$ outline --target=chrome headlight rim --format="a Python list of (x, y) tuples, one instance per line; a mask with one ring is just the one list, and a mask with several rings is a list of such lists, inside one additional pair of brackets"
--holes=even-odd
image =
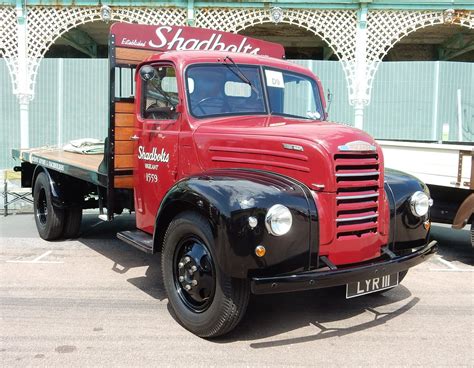
[(278, 236), (282, 236), (288, 233), (292, 226), (292, 216), (291, 212), (288, 207), (281, 204), (276, 204), (269, 208), (265, 217), (265, 225), (268, 231), (271, 235)]
[(411, 196), (409, 201), (410, 207), (412, 214), (418, 217), (423, 217), (427, 215), (430, 207), (432, 206), (433, 202), (425, 192), (421, 191), (417, 191)]

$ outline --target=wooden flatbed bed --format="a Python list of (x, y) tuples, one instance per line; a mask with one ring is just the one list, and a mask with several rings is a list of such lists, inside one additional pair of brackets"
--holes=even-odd
[(16, 149), (12, 151), (13, 157), (21, 161), (30, 163), (36, 165), (40, 165), (71, 176), (84, 180), (93, 184), (107, 187), (107, 174), (105, 170), (101, 172), (100, 167), (104, 154), (85, 154), (69, 152), (63, 150), (59, 148), (34, 148), (32, 149)]

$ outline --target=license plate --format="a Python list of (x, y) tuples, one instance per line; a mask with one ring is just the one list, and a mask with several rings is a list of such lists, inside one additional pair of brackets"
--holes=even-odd
[(391, 288), (398, 285), (399, 281), (399, 275), (397, 272), (396, 274), (386, 275), (356, 282), (347, 284), (346, 287), (346, 298), (351, 298)]

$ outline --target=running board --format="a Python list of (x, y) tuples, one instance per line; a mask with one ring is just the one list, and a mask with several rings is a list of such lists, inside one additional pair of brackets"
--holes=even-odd
[(123, 231), (117, 233), (117, 238), (133, 246), (138, 249), (147, 253), (153, 253), (153, 237), (150, 235), (140, 230), (132, 230), (130, 231)]

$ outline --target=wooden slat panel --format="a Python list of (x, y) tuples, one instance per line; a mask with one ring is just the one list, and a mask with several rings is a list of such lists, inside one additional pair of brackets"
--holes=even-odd
[(157, 53), (156, 51), (135, 49), (127, 48), (117, 47), (115, 56), (117, 60), (115, 60), (117, 64), (129, 64), (136, 65), (140, 63), (146, 59), (150, 56)]
[(114, 187), (117, 188), (133, 188), (133, 176), (115, 176), (114, 179)]
[(69, 165), (82, 168), (90, 171), (97, 172), (100, 164), (104, 156), (103, 154), (96, 154), (92, 155), (76, 153), (68, 152), (61, 149), (47, 149), (43, 150), (39, 149), (32, 152), (34, 156), (40, 157), (60, 162)]
[(134, 142), (132, 141), (116, 141), (115, 146), (115, 154), (119, 155), (128, 154), (133, 154)]
[(115, 156), (114, 165), (116, 169), (133, 168), (133, 163), (134, 155), (118, 155), (116, 154)]
[(130, 139), (134, 134), (134, 128), (122, 127), (117, 127), (115, 131), (115, 139), (116, 141), (121, 140), (129, 141)]
[(134, 113), (134, 103), (128, 102), (116, 102), (115, 105), (115, 112), (118, 113)]
[(134, 116), (133, 114), (123, 113), (117, 113), (115, 119), (115, 126), (118, 127), (133, 127), (134, 125)]

